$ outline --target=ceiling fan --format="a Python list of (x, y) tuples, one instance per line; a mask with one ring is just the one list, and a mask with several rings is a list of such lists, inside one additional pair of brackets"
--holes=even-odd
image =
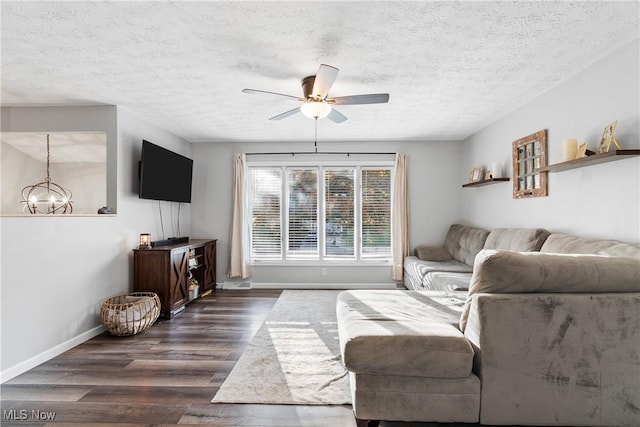
[(334, 105), (349, 105), (366, 104), (387, 103), (389, 99), (389, 93), (355, 95), (329, 98), (328, 93), (332, 86), (338, 74), (338, 68), (323, 64), (321, 64), (316, 75), (308, 76), (302, 79), (302, 83), (303, 97), (300, 97), (267, 91), (245, 88), (241, 92), (253, 94), (265, 94), (285, 97), (296, 100), (304, 103), (300, 106), (284, 112), (270, 118), (270, 120), (280, 120), (302, 111), (305, 116), (316, 119), (326, 117), (336, 123), (341, 123), (347, 120), (347, 117), (333, 108)]

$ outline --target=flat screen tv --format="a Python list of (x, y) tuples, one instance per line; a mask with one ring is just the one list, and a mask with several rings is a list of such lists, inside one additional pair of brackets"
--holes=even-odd
[(141, 159), (139, 165), (139, 198), (187, 203), (191, 202), (193, 160), (166, 149), (143, 139)]

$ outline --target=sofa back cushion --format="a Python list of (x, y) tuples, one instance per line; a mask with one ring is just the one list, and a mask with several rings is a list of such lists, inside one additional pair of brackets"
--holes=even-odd
[(547, 230), (539, 228), (496, 228), (490, 232), (485, 242), (484, 249), (491, 249), (524, 252), (539, 251), (545, 241), (550, 234)]
[(476, 255), (483, 248), (489, 232), (486, 230), (458, 224), (451, 225), (444, 242), (444, 247), (450, 255), (452, 259), (465, 263), (472, 266)]
[(628, 257), (613, 257), (590, 255), (557, 254), (534, 252), (513, 252), (489, 250), (483, 250), (476, 257), (468, 294), (460, 321), (461, 331), (465, 329), (470, 307), (472, 295), (479, 293), (596, 293), (640, 292), (640, 259)]
[(640, 247), (618, 241), (587, 238), (557, 233), (552, 233), (545, 241), (540, 250), (542, 252), (549, 253), (572, 254), (587, 254), (611, 256), (619, 256), (630, 257), (640, 259)]

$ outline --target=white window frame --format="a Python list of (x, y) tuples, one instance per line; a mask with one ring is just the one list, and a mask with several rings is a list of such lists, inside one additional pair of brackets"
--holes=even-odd
[[(288, 183), (288, 169), (315, 169), (316, 173), (316, 182), (321, 171), (319, 167), (313, 166), (280, 166), (283, 176), (281, 193), (285, 199), (281, 204), (281, 216), (282, 242), (281, 244), (283, 248), (282, 255), (282, 260), (314, 260), (317, 255), (313, 254), (304, 255), (302, 254), (295, 254), (289, 249), (290, 243), (290, 238), (289, 227), (290, 223), (289, 218), (290, 198), (291, 192)], [(316, 222), (319, 226), (321, 220), (320, 207), (320, 203), (321, 194), (319, 188), (317, 188)], [(316, 235), (318, 235), (318, 225), (316, 228)], [(317, 247), (318, 251), (321, 248)]]
[[(282, 168), (281, 210), (281, 259), (256, 259), (251, 255), (251, 264), (255, 266), (274, 266), (278, 265), (289, 266), (321, 265), (326, 266), (365, 265), (393, 265), (391, 250), (388, 256), (378, 257), (362, 256), (362, 241), (361, 228), (362, 214), (361, 207), (362, 192), (361, 169), (377, 169), (381, 168), (390, 169), (391, 173), (391, 193), (390, 204), (393, 199), (393, 186), (395, 171), (393, 160), (377, 160), (336, 161), (327, 160), (319, 161), (261, 161), (247, 162), (248, 177), (252, 168)], [(311, 168), (317, 168), (318, 196), (318, 225), (316, 233), (317, 237), (318, 253), (317, 258), (296, 257), (292, 258), (288, 257), (289, 231), (287, 218), (289, 206), (288, 169), (295, 168)], [(354, 257), (342, 259), (325, 255), (325, 227), (326, 223), (324, 173), (326, 169), (342, 169), (346, 168), (355, 168), (354, 225)], [(252, 213), (252, 192), (247, 188), (249, 212)], [(250, 247), (252, 247), (252, 237), (251, 228), (249, 228), (250, 240)], [(250, 185), (250, 178), (246, 183)]]

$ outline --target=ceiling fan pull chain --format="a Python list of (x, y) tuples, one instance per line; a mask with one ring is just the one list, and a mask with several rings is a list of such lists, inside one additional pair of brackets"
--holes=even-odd
[(315, 132), (314, 143), (315, 153), (319, 152), (318, 151), (317, 146), (317, 127), (318, 117), (315, 117)]

